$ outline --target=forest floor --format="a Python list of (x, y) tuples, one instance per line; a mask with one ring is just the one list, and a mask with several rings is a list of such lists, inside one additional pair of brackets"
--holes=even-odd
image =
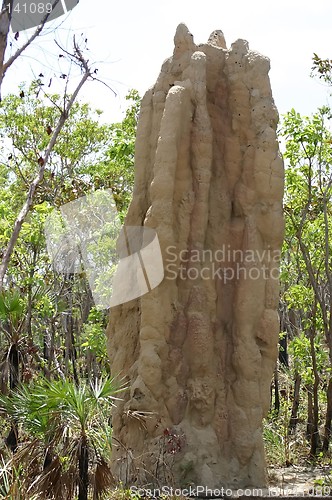
[(332, 465), (318, 466), (294, 466), (281, 468), (277, 467), (268, 467), (268, 482), (269, 486), (267, 494), (270, 496), (313, 496), (317, 496), (332, 497)]

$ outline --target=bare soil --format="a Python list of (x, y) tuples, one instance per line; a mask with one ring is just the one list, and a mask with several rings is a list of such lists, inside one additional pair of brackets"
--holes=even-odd
[(268, 496), (280, 495), (285, 496), (317, 496), (332, 497), (332, 465), (330, 466), (321, 466), (317, 467), (311, 466), (293, 466), (282, 468), (276, 468), (270, 467), (268, 470), (269, 487)]

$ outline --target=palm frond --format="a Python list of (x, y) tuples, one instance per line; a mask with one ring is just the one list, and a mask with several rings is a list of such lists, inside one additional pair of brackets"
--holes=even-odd
[(98, 499), (105, 493), (113, 486), (115, 486), (116, 482), (114, 477), (109, 466), (106, 461), (100, 458), (97, 463), (95, 468), (93, 484), (93, 498)]

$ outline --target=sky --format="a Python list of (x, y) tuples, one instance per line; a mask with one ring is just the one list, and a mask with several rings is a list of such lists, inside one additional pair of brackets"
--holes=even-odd
[[(310, 77), (313, 52), (324, 58), (332, 58), (332, 0), (279, 0), (273, 3), (261, 0), (208, 0), (196, 3), (192, 0), (119, 0), (115, 2), (108, 0), (98, 0), (92, 3), (87, 0), (80, 0), (79, 4), (68, 14), (47, 25), (46, 33), (37, 39), (37, 43), (9, 70), (4, 82), (3, 93), (13, 91), (20, 81), (28, 80), (42, 72), (46, 80), (62, 71), (58, 57), (59, 50), (54, 43), (55, 37), (61, 45), (70, 49), (73, 33), (88, 39), (89, 59), (98, 70), (98, 76), (107, 86), (97, 82), (90, 82), (85, 85), (80, 96), (81, 100), (90, 102), (92, 106), (103, 110), (105, 121), (116, 121), (121, 119), (127, 104), (125, 97), (129, 89), (134, 88), (142, 94), (156, 82), (163, 61), (173, 53), (173, 37), (178, 24), (184, 22), (193, 34), (196, 43), (204, 43), (214, 29), (221, 29), (224, 33), (228, 48), (237, 38), (248, 39), (250, 48), (269, 57), (271, 62), (270, 76), (273, 95), (280, 114), (285, 113), (293, 107), (302, 114), (311, 114), (320, 106), (329, 102), (328, 89), (324, 84)], [(12, 38), (13, 47), (20, 45), (31, 31), (21, 33), (17, 42)], [(107, 85), (115, 92), (116, 97)]]

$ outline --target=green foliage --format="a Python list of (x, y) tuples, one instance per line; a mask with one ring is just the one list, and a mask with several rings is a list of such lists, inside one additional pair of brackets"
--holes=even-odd
[[(324, 106), (311, 116), (302, 116), (293, 109), (283, 117), (280, 132), (285, 141), (285, 218), (285, 238), (281, 266), (281, 299), (284, 327), (287, 332), (289, 343), (290, 367), (293, 377), (299, 377), (305, 390), (300, 392), (300, 408), (306, 398), (308, 426), (306, 432), (310, 441), (310, 453), (318, 454), (320, 441), (317, 437), (329, 394), (327, 390), (331, 374), (332, 345), (330, 329), (332, 286), (331, 274), (332, 224), (331, 198), (332, 194), (332, 137), (330, 124), (332, 117), (330, 107)], [(326, 393), (322, 390), (324, 386)]]
[(136, 129), (140, 105), (140, 96), (136, 90), (133, 90), (128, 94), (127, 99), (131, 104), (128, 109), (122, 122), (110, 125), (110, 134), (111, 144), (106, 153), (106, 158), (100, 165), (97, 172), (87, 168), (86, 173), (93, 176), (93, 181), (96, 188), (105, 187), (111, 187), (118, 210), (123, 221), (131, 199), (134, 182), (134, 163), (135, 147)]
[(10, 321), (11, 323), (15, 323), (21, 319), (24, 309), (23, 300), (17, 290), (10, 290), (4, 291), (0, 294), (0, 319), (4, 321)]
[[(54, 491), (58, 486), (53, 483), (55, 479), (62, 484), (64, 493), (67, 488), (68, 472), (71, 476), (71, 488), (76, 488), (80, 479), (77, 466), (81, 456), (83, 443), (86, 448), (91, 474), (97, 474), (98, 467), (103, 467), (105, 484), (96, 485), (96, 481), (92, 481), (91, 487), (99, 490), (99, 495), (112, 483), (112, 477), (107, 464), (111, 451), (111, 441), (110, 408), (125, 386), (113, 378), (100, 379), (90, 384), (84, 381), (78, 386), (71, 380), (56, 380), (50, 381), (40, 377), (31, 386), (22, 385), (10, 395), (0, 395), (0, 414), (8, 416), (16, 422), (28, 438), (26, 442), (22, 443), (20, 449), (12, 459), (14, 466), (23, 465), (33, 476), (27, 477), (23, 474), (20, 478), (25, 489), (38, 493)], [(46, 454), (49, 461), (48, 469), (41, 474)], [(57, 469), (57, 474), (54, 478), (51, 473), (53, 467)], [(68, 493), (72, 494), (75, 490), (71, 489)], [(5, 485), (5, 475), (3, 480)]]
[[(127, 210), (133, 184), (133, 170), (135, 137), (140, 98), (137, 91), (132, 90), (126, 99), (131, 103), (122, 122), (109, 125), (100, 124), (101, 111), (93, 111), (88, 104), (75, 103), (54, 147), (45, 175), (45, 180), (39, 192), (38, 204), (45, 202), (58, 206), (94, 189), (105, 187), (113, 189), (120, 211)], [(23, 98), (16, 94), (7, 95), (0, 104), (0, 136), (4, 139), (0, 149), (0, 172), (1, 186), (0, 209), (5, 217), (10, 215), (6, 202), (10, 202), (13, 211), (18, 209), (22, 202), (22, 194), (27, 188), (39, 169), (38, 160), (47, 146), (51, 133), (55, 127), (62, 105), (62, 96), (52, 94), (41, 97), (39, 84), (35, 81), (28, 89), (24, 84), (21, 89), (25, 93)]]
[(286, 162), (285, 178), (286, 182), (285, 199), (285, 208), (286, 222), (281, 275), (284, 292), (284, 299), (289, 309), (301, 311), (304, 330), (310, 326), (310, 317), (316, 299), (319, 305), (315, 315), (315, 328), (323, 328), (322, 319), (325, 300), (321, 292), (327, 279), (327, 261), (332, 244), (331, 232), (332, 226), (330, 198), (332, 194), (331, 188), (332, 136), (328, 125), (331, 118), (331, 113), (329, 107), (322, 107), (311, 117), (303, 117), (293, 109), (285, 115), (280, 132), (286, 139), (286, 148), (284, 155)]
[(302, 284), (291, 284), (285, 293), (284, 297), (287, 304), (289, 308), (301, 309), (302, 311), (307, 312), (310, 308), (314, 299), (314, 295), (313, 290), (309, 287)]
[(320, 58), (315, 52), (313, 56), (312, 76), (316, 75), (317, 74), (319, 78), (320, 79), (321, 79), (330, 86), (332, 85), (332, 59), (327, 59), (329, 58), (324, 59)]
[(301, 456), (305, 455), (305, 448), (306, 444), (303, 434), (300, 432), (291, 433), (289, 429), (289, 425), (291, 413), (292, 399), (292, 392), (291, 387), (292, 381), (291, 372), (284, 370), (279, 373), (279, 381), (281, 389), (280, 411), (271, 410), (263, 423), (263, 437), (267, 462), (269, 465), (282, 467), (297, 463)]
[[(109, 371), (106, 353), (104, 331), (106, 324), (106, 315), (101, 320), (89, 315), (92, 303), (89, 287), (84, 273), (70, 277), (56, 274), (50, 264), (45, 244), (44, 225), (46, 219), (54, 209), (89, 192), (102, 188), (112, 188), (122, 220), (125, 215), (131, 198), (133, 183), (133, 166), (135, 135), (140, 98), (135, 90), (128, 95), (129, 107), (122, 123), (107, 125), (100, 123), (101, 112), (92, 110), (88, 104), (75, 103), (53, 150), (46, 168), (44, 181), (40, 186), (34, 206), (24, 223), (8, 269), (6, 298), (0, 298), (0, 320), (3, 326), (0, 330), (0, 342), (4, 348), (4, 339), (12, 331), (20, 329), (20, 357), (30, 375), (38, 366), (45, 372), (53, 367), (56, 356), (62, 365), (60, 353), (65, 351), (65, 374), (70, 375), (70, 359), (76, 354), (88, 359), (87, 370), (94, 366), (94, 376), (100, 376), (100, 368), (105, 374)], [(36, 81), (29, 87), (22, 85), (21, 90), (5, 97), (0, 104), (0, 136), (4, 139), (0, 148), (0, 249), (5, 248), (10, 238), (15, 220), (24, 201), (31, 182), (39, 168), (38, 160), (42, 155), (60, 114), (63, 96), (42, 94), (40, 82)], [(19, 323), (12, 310), (9, 317), (5, 310), (8, 294), (16, 294), (20, 301)], [(98, 256), (107, 255), (106, 241), (98, 242)], [(78, 369), (85, 373), (84, 361), (77, 360)], [(36, 354), (42, 351), (46, 354), (46, 363)]]
[[(289, 344), (289, 354), (292, 356), (293, 364), (295, 371), (301, 375), (303, 381), (306, 385), (314, 383), (314, 379), (312, 363), (312, 358), (309, 338), (305, 334), (304, 332), (301, 332), (291, 340)], [(314, 342), (315, 353), (318, 370), (321, 376), (325, 378), (330, 372), (329, 362), (327, 350), (321, 348), (324, 343), (323, 335), (318, 333), (315, 337)]]
[(105, 335), (106, 321), (105, 312), (100, 311), (93, 307), (90, 312), (87, 321), (82, 328), (82, 340), (81, 347), (95, 355), (97, 362), (102, 365), (106, 367), (108, 365), (108, 361), (106, 347), (106, 339)]

